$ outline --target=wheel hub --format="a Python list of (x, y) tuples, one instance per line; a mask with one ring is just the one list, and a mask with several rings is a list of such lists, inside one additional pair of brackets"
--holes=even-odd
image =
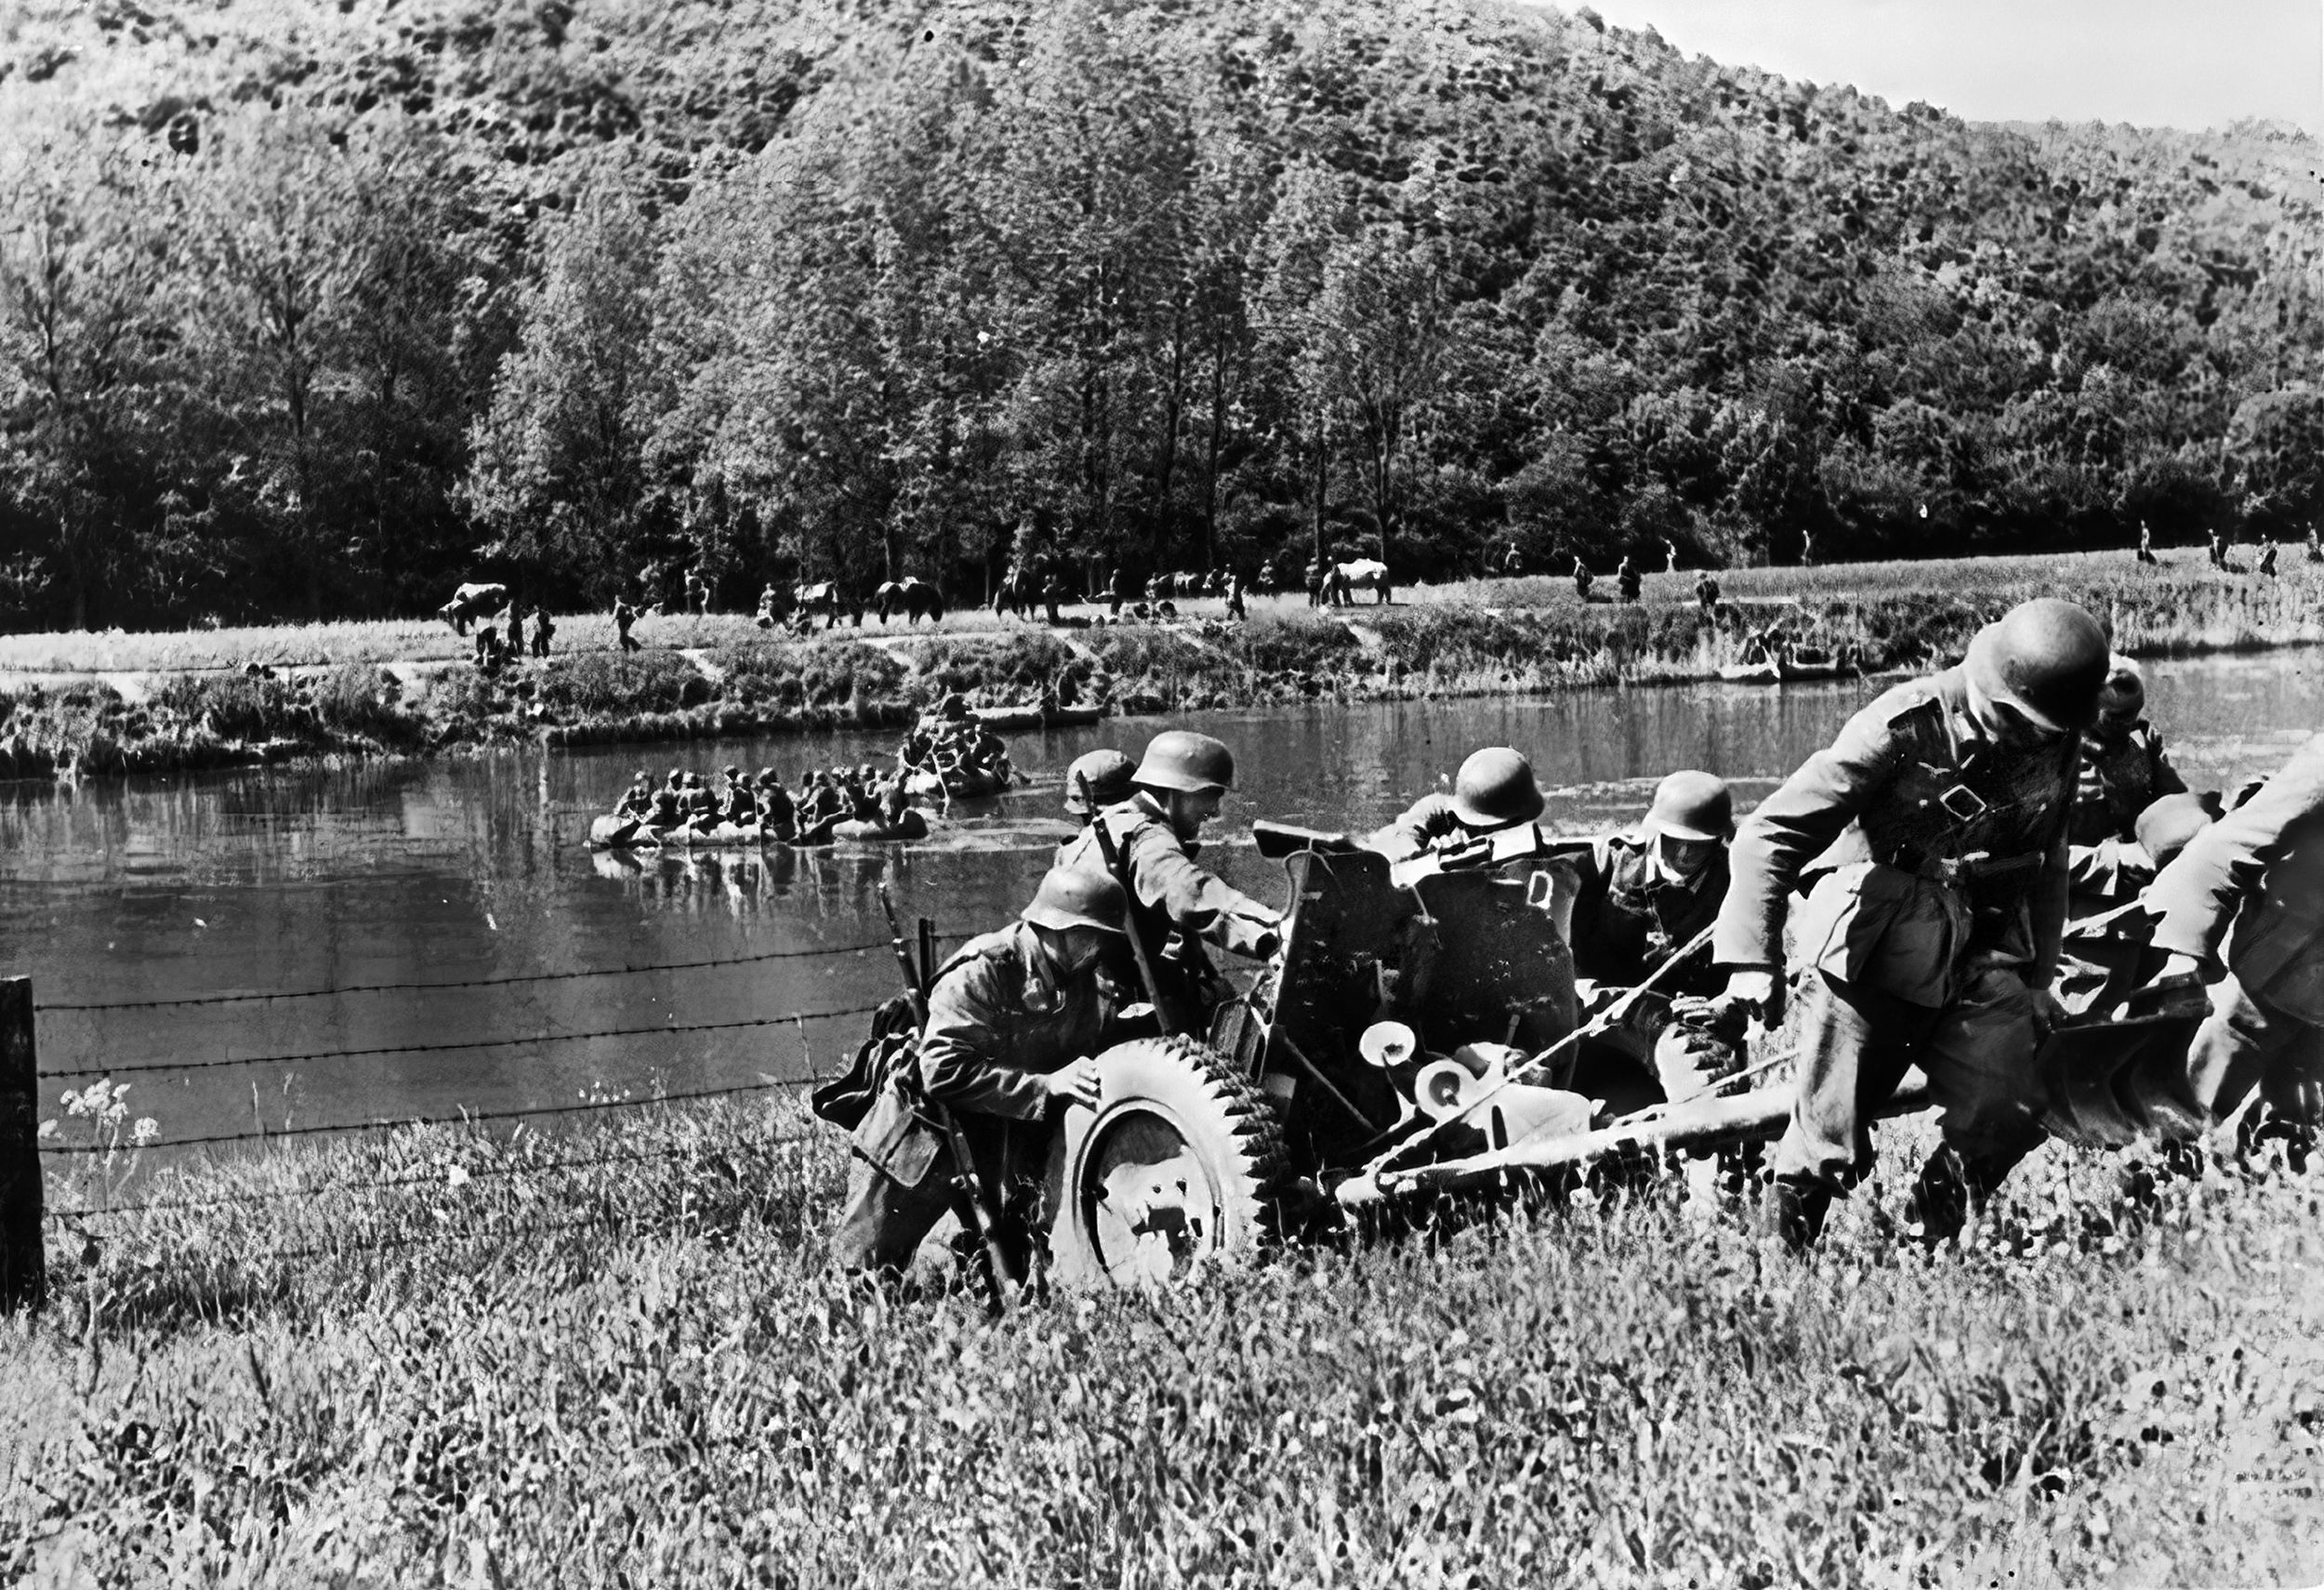
[(1143, 1103), (1102, 1124), (1093, 1138), (1078, 1215), (1106, 1272), (1117, 1280), (1164, 1280), (1201, 1262), (1217, 1244), (1220, 1220), (1217, 1194), (1202, 1162), (1168, 1112)]

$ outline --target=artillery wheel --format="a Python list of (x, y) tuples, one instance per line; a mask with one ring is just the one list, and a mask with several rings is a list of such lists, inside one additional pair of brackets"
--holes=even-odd
[(1167, 1281), (1219, 1253), (1257, 1244), (1285, 1173), (1286, 1159), (1277, 1118), (1261, 1092), (1196, 1039), (1179, 1037), (1132, 1040), (1101, 1053), (1102, 1102), (1097, 1110), (1071, 1109), (1060, 1133), (1052, 1173), (1050, 1251), (1054, 1274), (1062, 1283), (1089, 1285)]

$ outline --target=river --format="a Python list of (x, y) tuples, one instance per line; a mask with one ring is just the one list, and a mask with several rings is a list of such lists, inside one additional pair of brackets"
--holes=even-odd
[[(582, 836), (639, 768), (771, 763), (782, 770), (883, 756), (892, 736), (857, 735), (285, 769), (64, 787), (0, 784), (0, 974), (29, 974), (43, 1006), (106, 1004), (131, 1008), (43, 1011), (38, 1028), (46, 1117), (62, 1091), (102, 1070), (131, 1083), (130, 1104), (169, 1140), (472, 1111), (494, 1114), (604, 1097), (733, 1087), (841, 1066), (864, 1026), (861, 1016), (762, 1026), (772, 1017), (867, 1006), (898, 987), (876, 887), (887, 881), (906, 918), (926, 914), (953, 936), (994, 926), (1026, 899), (1064, 825), (1058, 810), (1065, 765), (1101, 744), (1134, 751), (1161, 722), (1122, 719), (1093, 729), (1013, 738), (1031, 788), (958, 814), (930, 844), (908, 848), (627, 861), (588, 853)], [(1211, 713), (1183, 720), (1236, 748), (1242, 785), (1207, 856), (1235, 883), (1274, 900), (1282, 879), (1248, 843), (1254, 815), (1358, 829), (1386, 820), (1481, 744), (1512, 743), (1531, 754), (1550, 798), (1545, 825), (1561, 833), (1592, 833), (1634, 818), (1663, 772), (1692, 764), (1727, 775), (1746, 805), (1761, 798), (1878, 687), (1856, 682), (1769, 689), (1725, 685), (1613, 689), (1541, 697)], [(2192, 785), (2210, 788), (2265, 772), (2319, 723), (2319, 651), (2152, 665), (2149, 712)], [(680, 961), (732, 964), (607, 975), (585, 974)], [(363, 985), (483, 983), (481, 987), (333, 992)]]

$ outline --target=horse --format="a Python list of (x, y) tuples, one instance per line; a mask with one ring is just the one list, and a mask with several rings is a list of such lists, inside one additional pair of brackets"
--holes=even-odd
[(944, 617), (944, 605), (941, 589), (932, 582), (913, 576), (904, 579), (884, 582), (878, 587), (875, 595), (875, 611), (883, 624), (894, 614), (916, 622), (924, 616), (932, 623)]
[(1361, 559), (1337, 563), (1334, 567), (1335, 582), (1341, 603), (1346, 603), (1354, 590), (1370, 590), (1375, 593), (1376, 604), (1387, 604), (1391, 600), (1391, 584), (1386, 564), (1379, 560)]
[(449, 602), (439, 610), (458, 636), (466, 637), (469, 622), (499, 610), (508, 603), (508, 591), (505, 584), (470, 582), (459, 585)]
[(826, 630), (836, 628), (845, 605), (837, 582), (825, 581), (796, 586), (794, 591), (794, 610), (804, 616), (821, 613), (825, 617)]
[(1021, 618), (1029, 618), (1037, 603), (1041, 600), (1043, 578), (1040, 569), (1020, 566), (1008, 572), (996, 586), (992, 606), (996, 617), (1009, 612)]

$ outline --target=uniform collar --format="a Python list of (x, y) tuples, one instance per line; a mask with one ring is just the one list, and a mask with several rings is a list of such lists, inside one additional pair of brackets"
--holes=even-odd
[(1937, 676), (1935, 698), (1944, 713), (1948, 735), (1959, 766), (1965, 772), (1978, 765), (1996, 749), (1996, 741), (1973, 710), (1965, 672), (1958, 666)]

